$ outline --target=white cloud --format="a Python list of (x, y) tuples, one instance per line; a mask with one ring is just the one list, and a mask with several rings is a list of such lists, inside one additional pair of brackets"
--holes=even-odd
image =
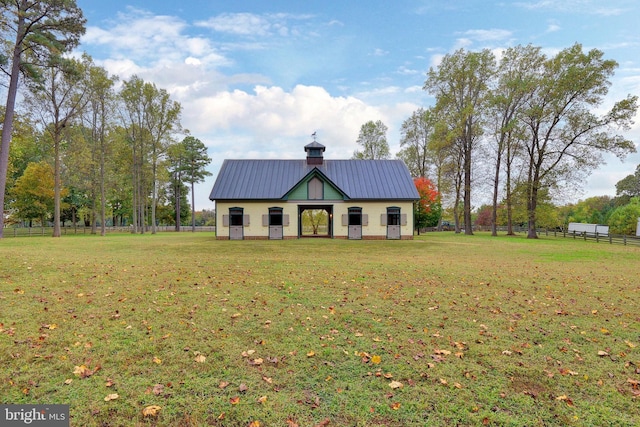
[(561, 26), (555, 23), (549, 23), (545, 32), (547, 34), (556, 32), (561, 30)]
[(466, 36), (466, 38), (477, 41), (490, 41), (505, 40), (512, 36), (512, 32), (507, 30), (499, 29), (481, 30), (483, 29), (473, 29), (458, 33)]
[(160, 16), (138, 9), (128, 8), (126, 13), (120, 13), (116, 22), (110, 22), (111, 26), (105, 29), (90, 25), (81, 40), (82, 46), (89, 45), (96, 49), (104, 50), (113, 59), (135, 58), (138, 67), (152, 67), (158, 64), (173, 62), (183, 62), (185, 58), (192, 57), (214, 66), (228, 65), (230, 61), (223, 56), (212, 44), (210, 40), (196, 36), (190, 36), (186, 34), (187, 24), (181, 19), (171, 16)]
[(224, 13), (202, 21), (196, 22), (196, 26), (212, 29), (217, 32), (239, 36), (250, 37), (262, 37), (278, 35), (282, 37), (301, 35), (299, 29), (295, 26), (294, 22), (299, 21), (305, 21), (311, 18), (311, 15), (296, 15), (284, 13), (268, 14), (240, 13)]
[(264, 17), (259, 15), (248, 13), (227, 13), (210, 18), (205, 21), (198, 21), (196, 25), (212, 29), (218, 32), (247, 36), (265, 36), (271, 33), (272, 29), (271, 23)]

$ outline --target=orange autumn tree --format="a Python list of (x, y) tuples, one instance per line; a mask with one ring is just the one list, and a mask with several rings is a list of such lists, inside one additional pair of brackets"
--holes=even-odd
[(414, 205), (414, 210), (415, 226), (418, 231), (422, 228), (427, 227), (433, 227), (437, 226), (441, 216), (442, 211), (440, 199), (440, 195), (436, 189), (434, 184), (429, 179), (422, 177), (414, 178), (414, 184), (419, 194), (420, 198)]

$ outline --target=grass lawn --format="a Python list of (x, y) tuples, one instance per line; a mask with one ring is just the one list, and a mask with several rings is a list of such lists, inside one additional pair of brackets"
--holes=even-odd
[(520, 237), (463, 236), (450, 233), (427, 234), (412, 241), (352, 241), (317, 239), (282, 241), (216, 241), (211, 233), (167, 233), (138, 236), (125, 235), (13, 238), (0, 241), (0, 403), (70, 404), (71, 426), (454, 426), (496, 425), (505, 426), (600, 425), (633, 426), (640, 422), (640, 248), (549, 237), (533, 241)]

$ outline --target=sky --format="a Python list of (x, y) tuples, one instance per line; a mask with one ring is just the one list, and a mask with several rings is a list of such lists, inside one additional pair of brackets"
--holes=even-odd
[[(473, 51), (489, 48), (497, 54), (509, 46), (533, 44), (550, 56), (579, 42), (585, 51), (596, 48), (619, 64), (600, 113), (628, 95), (640, 95), (640, 3), (635, 0), (393, 0), (304, 0), (107, 0), (76, 0), (87, 19), (87, 30), (76, 53), (88, 52), (97, 64), (124, 81), (135, 75), (166, 90), (182, 106), (181, 125), (207, 146), (212, 176), (195, 187), (195, 209), (214, 209), (208, 197), (223, 159), (304, 159), (304, 146), (314, 139), (326, 146), (326, 159), (348, 159), (359, 148), (356, 142), (362, 123), (380, 120), (388, 127), (387, 137), (393, 157), (399, 150), (401, 124), (413, 111), (434, 105), (435, 99), (422, 89), (430, 67), (437, 67), (443, 56), (462, 48)], [(615, 183), (634, 172), (640, 161), (640, 154), (629, 155), (624, 161), (606, 155), (606, 165), (593, 172), (572, 201), (598, 195), (615, 196)], [(640, 147), (640, 113), (632, 129), (622, 134)]]

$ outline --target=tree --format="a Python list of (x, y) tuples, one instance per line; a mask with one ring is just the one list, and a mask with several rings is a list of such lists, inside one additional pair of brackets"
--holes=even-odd
[(640, 196), (640, 164), (636, 168), (635, 173), (627, 176), (618, 182), (616, 184), (616, 196), (621, 196), (630, 198)]
[(170, 176), (169, 183), (169, 197), (174, 207), (175, 213), (175, 230), (180, 232), (181, 222), (181, 216), (183, 209), (182, 202), (186, 202), (186, 191), (188, 191), (184, 184), (186, 148), (183, 142), (169, 147), (167, 154), (168, 171)]
[(614, 200), (609, 196), (597, 196), (578, 201), (575, 205), (571, 205), (570, 208), (566, 214), (566, 219), (565, 223), (573, 222), (599, 224), (607, 224), (609, 218), (615, 207)]
[(110, 77), (104, 68), (95, 66), (91, 61), (85, 73), (85, 83), (88, 89), (88, 103), (82, 114), (83, 125), (82, 129), (86, 131), (85, 138), (89, 145), (91, 156), (91, 187), (90, 191), (91, 197), (92, 221), (91, 220), (92, 233), (96, 233), (96, 207), (98, 203), (98, 193), (100, 198), (100, 224), (102, 237), (106, 234), (106, 201), (107, 160), (110, 154), (111, 139), (108, 135), (109, 128), (113, 127), (116, 96), (113, 87), (117, 79), (116, 77)]
[(536, 215), (539, 192), (545, 188), (557, 188), (558, 184), (575, 182), (582, 179), (602, 162), (602, 152), (614, 153), (621, 159), (628, 153), (636, 151), (633, 142), (617, 134), (618, 130), (629, 129), (637, 109), (637, 96), (630, 96), (615, 103), (609, 112), (601, 116), (596, 115), (593, 111), (601, 105), (610, 85), (609, 79), (617, 65), (615, 61), (603, 59), (603, 52), (595, 48), (584, 54), (581, 44), (575, 44), (542, 63), (537, 71), (535, 89), (520, 117), (528, 130), (528, 137), (525, 143), (528, 225), (528, 238), (537, 238), (536, 227)]
[(68, 132), (67, 128), (84, 107), (86, 103), (86, 88), (81, 84), (86, 64), (76, 60), (57, 57), (52, 57), (47, 67), (43, 67), (43, 81), (30, 83), (30, 93), (26, 100), (32, 111), (38, 115), (40, 121), (52, 144), (54, 156), (54, 187), (55, 197), (53, 237), (60, 237), (61, 187), (62, 160), (61, 156), (64, 133)]
[(629, 204), (616, 208), (610, 216), (609, 221), (610, 230), (612, 233), (630, 235), (635, 235), (637, 231), (638, 219), (640, 216), (640, 197), (632, 197)]
[[(12, 206), (15, 210), (18, 217), (24, 220), (28, 220), (39, 219), (42, 225), (44, 226), (46, 218), (52, 214), (54, 209), (54, 172), (52, 166), (45, 162), (30, 163), (25, 170), (23, 175), (17, 179), (15, 184), (12, 189), (12, 195), (14, 200)], [(66, 194), (66, 190), (62, 190), (62, 194)]]
[(492, 236), (497, 236), (497, 215), (501, 173), (503, 166), (503, 159), (506, 172), (506, 208), (508, 212), (507, 235), (513, 234), (509, 213), (512, 209), (511, 194), (512, 190), (513, 164), (521, 149), (524, 132), (523, 125), (517, 121), (518, 114), (533, 89), (532, 85), (535, 81), (532, 73), (539, 68), (539, 64), (542, 60), (540, 48), (529, 46), (518, 46), (509, 48), (504, 52), (497, 70), (497, 83), (489, 98), (488, 107), (488, 122), (495, 141), (495, 160), (493, 184), (493, 199), (491, 217), (491, 228)]
[(357, 141), (357, 144), (363, 147), (363, 151), (354, 151), (353, 159), (365, 160), (388, 159), (390, 156), (390, 151), (386, 136), (388, 128), (382, 121), (378, 120), (375, 122), (369, 121), (362, 125), (360, 131)]
[(401, 134), (400, 147), (402, 148), (398, 155), (405, 163), (414, 177), (426, 177), (428, 173), (430, 156), (429, 143), (433, 137), (434, 125), (434, 117), (431, 109), (426, 110), (421, 108), (414, 112), (411, 116), (403, 122), (401, 129)]
[(146, 83), (136, 75), (129, 80), (124, 82), (120, 95), (124, 103), (123, 116), (127, 132), (127, 138), (131, 147), (131, 171), (133, 192), (132, 196), (133, 200), (134, 215), (132, 232), (144, 232), (145, 218), (148, 205), (147, 195), (151, 193), (151, 221), (152, 233), (155, 233), (156, 227), (155, 211), (157, 202), (158, 174), (158, 168), (168, 147), (172, 141), (172, 136), (180, 127), (180, 104), (171, 100), (167, 92), (163, 89), (158, 89), (154, 84)]
[(495, 59), (490, 50), (486, 49), (480, 52), (467, 52), (461, 49), (454, 53), (446, 55), (437, 69), (431, 68), (423, 88), (436, 97), (436, 112), (447, 122), (449, 139), (458, 147), (457, 152), (463, 179), (463, 193), (465, 234), (473, 234), (471, 212), (471, 190), (473, 157), (479, 143), (482, 132), (482, 115), (487, 100), (488, 90), (488, 84), (495, 71)]
[(195, 232), (195, 205), (194, 184), (203, 181), (206, 176), (211, 176), (211, 173), (204, 168), (212, 161), (208, 155), (206, 146), (198, 139), (192, 136), (187, 136), (182, 142), (184, 149), (184, 181), (190, 184), (191, 187), (192, 231)]
[(175, 101), (171, 101), (169, 94), (165, 89), (159, 89), (153, 84), (146, 83), (144, 87), (145, 104), (149, 107), (145, 119), (146, 129), (149, 133), (151, 145), (152, 200), (151, 211), (152, 233), (156, 233), (156, 216), (157, 198), (158, 178), (158, 168), (168, 146), (172, 143), (172, 134), (180, 128), (180, 119), (181, 105)]
[(434, 227), (439, 223), (442, 211), (440, 201), (440, 197), (433, 183), (429, 179), (422, 177), (414, 178), (414, 184), (418, 192), (420, 199), (415, 203), (414, 208), (415, 227), (418, 231), (424, 227)]
[[(4, 212), (4, 205), (9, 159), (10, 144), (13, 131), (13, 121), (19, 80), (21, 72), (28, 78), (38, 78), (38, 67), (49, 62), (50, 56), (56, 56), (69, 51), (78, 45), (80, 37), (85, 31), (85, 20), (81, 9), (77, 7), (75, 0), (0, 0), (0, 7), (3, 19), (0, 19), (0, 34), (7, 36), (2, 41), (8, 46), (12, 56), (5, 61), (0, 61), (0, 67), (9, 77), (9, 83), (0, 146), (0, 210)], [(3, 212), (0, 216), (0, 237), (3, 237), (4, 221)]]

